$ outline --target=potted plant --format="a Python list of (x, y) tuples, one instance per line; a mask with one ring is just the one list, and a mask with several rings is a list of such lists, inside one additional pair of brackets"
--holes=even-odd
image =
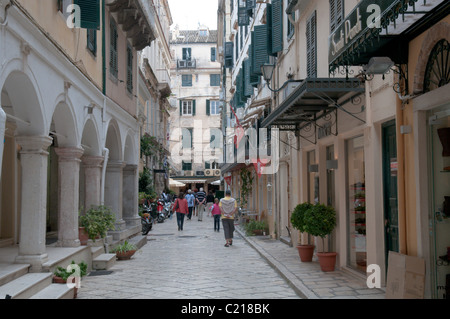
[[(80, 278), (86, 275), (87, 273), (87, 265), (84, 261), (78, 264), (76, 264), (73, 260), (70, 265), (66, 268), (59, 266), (55, 269), (53, 276), (53, 283), (59, 283), (66, 284), (70, 276), (79, 276)], [(74, 298), (78, 297), (77, 296), (77, 292), (78, 288), (76, 284), (74, 290)]]
[[(291, 216), (291, 223), (294, 228), (300, 231), (300, 233), (305, 233), (305, 223), (304, 218), (307, 211), (312, 208), (313, 205), (307, 202), (296, 205), (294, 210)], [(300, 258), (302, 262), (311, 262), (313, 255), (315, 246), (308, 243), (309, 244), (297, 244), (297, 248)], [(309, 237), (308, 240), (309, 242)]]
[[(333, 207), (320, 204), (316, 204), (309, 209), (305, 213), (304, 219), (305, 225), (305, 231), (314, 236), (322, 237), (323, 246), (323, 250), (325, 246), (325, 242), (324, 238), (331, 233), (336, 225), (336, 213)], [(334, 271), (336, 260), (337, 252), (323, 252), (317, 252), (317, 254), (322, 271), (326, 272), (329, 271)]]
[(129, 259), (133, 256), (137, 249), (137, 246), (128, 242), (129, 241), (126, 241), (122, 244), (117, 246), (111, 250), (111, 252), (116, 254), (116, 257), (120, 260), (125, 260)]
[(245, 224), (245, 231), (247, 235), (262, 235), (265, 230), (267, 230), (268, 226), (266, 222), (264, 221), (260, 221), (252, 220)]
[(80, 226), (85, 228), (88, 235), (88, 238), (94, 241), (99, 238), (105, 238), (108, 230), (114, 230), (115, 215), (110, 208), (102, 205), (98, 206), (94, 206), (85, 213), (84, 215), (80, 216)]

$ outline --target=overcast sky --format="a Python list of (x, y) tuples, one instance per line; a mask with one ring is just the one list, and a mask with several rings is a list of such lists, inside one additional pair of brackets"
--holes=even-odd
[(192, 29), (194, 30), (198, 28), (199, 23), (207, 26), (212, 30), (217, 30), (217, 16), (218, 0), (168, 0), (173, 20), (172, 29), (177, 23), (181, 29)]

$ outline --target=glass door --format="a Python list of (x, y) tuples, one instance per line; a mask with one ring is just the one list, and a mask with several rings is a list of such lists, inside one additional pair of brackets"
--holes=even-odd
[(430, 222), (432, 225), (431, 240), (432, 272), (433, 297), (440, 299), (450, 299), (450, 106), (446, 105), (429, 112), (429, 152), (431, 168), (430, 211), (431, 211)]
[(366, 216), (365, 193), (365, 173), (364, 150), (364, 136), (359, 136), (346, 141), (347, 181), (347, 204), (348, 240), (348, 264), (350, 267), (360, 271), (366, 272), (367, 262), (366, 237)]

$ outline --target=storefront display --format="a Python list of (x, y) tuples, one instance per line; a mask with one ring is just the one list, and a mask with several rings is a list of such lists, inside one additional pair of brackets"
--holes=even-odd
[(365, 190), (365, 186), (364, 139), (362, 135), (346, 141), (347, 175), (347, 195), (348, 200), (347, 204), (348, 210), (347, 214), (348, 226), (348, 265), (351, 267), (361, 271), (366, 271), (367, 263), (366, 234), (366, 213)]
[(431, 251), (434, 256), (435, 263), (433, 268), (434, 292), (436, 298), (440, 299), (445, 298), (450, 299), (450, 296), (448, 291), (450, 278), (450, 106), (445, 106), (429, 112), (429, 135), (431, 149), (429, 153), (432, 173), (430, 177), (432, 187), (430, 196), (431, 200), (431, 212), (434, 212), (432, 219), (433, 230), (431, 241), (432, 244)]

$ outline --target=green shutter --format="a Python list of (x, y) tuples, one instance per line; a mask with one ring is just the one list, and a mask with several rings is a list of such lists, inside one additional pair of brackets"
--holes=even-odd
[(80, 27), (86, 29), (91, 29), (100, 30), (100, 0), (74, 0), (74, 4), (80, 6), (80, 16), (81, 20), (80, 23)]
[(315, 10), (309, 19), (308, 19), (306, 28), (307, 52), (307, 77), (311, 78), (315, 78), (317, 75), (317, 49), (316, 14)]
[(210, 100), (206, 100), (206, 115), (208, 115), (209, 117), (210, 113)]
[(254, 31), (252, 33), (253, 54), (252, 69), (252, 73), (258, 75), (262, 75), (261, 68), (262, 65), (268, 62), (268, 58), (269, 58), (268, 54), (267, 45), (267, 30), (266, 25), (259, 25), (254, 27)]
[(196, 114), (196, 100), (193, 100), (192, 103), (192, 115), (195, 116)]
[(249, 97), (251, 97), (253, 93), (253, 87), (250, 81), (251, 76), (250, 71), (251, 67), (250, 63), (250, 59), (246, 59), (242, 62), (244, 63), (244, 68), (243, 66), (244, 72), (244, 96)]
[(117, 30), (117, 26), (113, 20), (111, 20), (110, 23), (110, 72), (113, 76), (117, 78), (118, 74), (118, 61), (117, 42), (118, 35)]
[(179, 102), (180, 106), (179, 104), (180, 110), (180, 116), (182, 116), (182, 104), (183, 104), (182, 100), (179, 100)]
[(273, 0), (271, 8), (271, 34), (272, 32), (271, 40), (272, 44), (271, 53), (274, 54), (283, 50), (283, 0)]

